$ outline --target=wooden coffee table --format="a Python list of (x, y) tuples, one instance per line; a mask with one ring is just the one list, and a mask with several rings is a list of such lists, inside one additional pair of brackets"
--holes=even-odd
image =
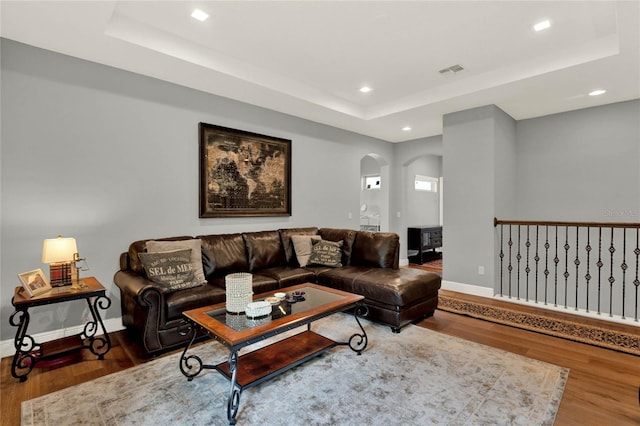
[[(215, 369), (230, 380), (230, 389), (227, 403), (227, 416), (230, 424), (235, 424), (241, 393), (245, 388), (255, 386), (311, 359), (338, 345), (347, 345), (360, 356), (368, 344), (366, 332), (358, 319), (368, 314), (366, 306), (360, 303), (365, 297), (308, 283), (277, 290), (290, 296), (295, 291), (302, 291), (304, 299), (293, 303), (285, 301), (272, 305), (271, 314), (261, 318), (248, 318), (243, 314), (232, 314), (227, 312), (225, 303), (205, 307), (182, 312), (190, 322), (185, 332), (193, 334), (180, 359), (180, 370), (190, 381), (204, 369)], [(345, 342), (338, 342), (311, 331), (311, 323), (329, 315), (347, 310), (354, 307), (354, 317), (361, 331), (355, 333)], [(227, 361), (216, 365), (205, 365), (198, 355), (187, 355), (197, 336), (196, 327), (201, 327), (213, 338), (229, 348), (230, 353)], [(276, 335), (306, 325), (306, 330), (280, 341), (238, 357), (238, 351), (242, 348)], [(270, 292), (255, 296), (254, 301), (261, 300), (274, 294)]]

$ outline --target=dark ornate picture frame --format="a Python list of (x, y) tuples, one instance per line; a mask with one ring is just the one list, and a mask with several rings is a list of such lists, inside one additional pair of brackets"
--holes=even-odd
[(199, 218), (233, 217), (291, 216), (291, 140), (273, 137), (199, 122)]

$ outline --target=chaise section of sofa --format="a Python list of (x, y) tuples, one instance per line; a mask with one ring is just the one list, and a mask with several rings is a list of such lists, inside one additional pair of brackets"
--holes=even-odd
[[(307, 227), (244, 233), (161, 238), (153, 241), (177, 241), (198, 240), (200, 245), (205, 284), (189, 288), (168, 291), (148, 278), (139, 255), (146, 250), (148, 239), (132, 242), (128, 250), (120, 255), (120, 269), (113, 278), (121, 293), (123, 324), (140, 340), (147, 353), (152, 354), (185, 344), (187, 338), (182, 333), (185, 323), (182, 312), (193, 308), (225, 302), (225, 275), (238, 272), (250, 272), (253, 277), (253, 290), (255, 294), (273, 291), (301, 283), (310, 282), (363, 295), (369, 311), (369, 319), (389, 325), (394, 332), (399, 332), (403, 326), (433, 314), (437, 306), (440, 276), (429, 272), (399, 267), (399, 236), (393, 233), (376, 233), (343, 229)], [(311, 264), (301, 267), (293, 242), (293, 236), (307, 236), (341, 244), (341, 267)]]

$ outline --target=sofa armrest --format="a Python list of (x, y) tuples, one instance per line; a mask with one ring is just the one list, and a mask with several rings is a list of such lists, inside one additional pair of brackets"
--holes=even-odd
[[(118, 271), (114, 277), (114, 282), (121, 290), (123, 298), (126, 297), (132, 298), (144, 306), (149, 306), (154, 303), (152, 300), (163, 299), (162, 294), (163, 292), (161, 287), (150, 280), (132, 271)], [(149, 297), (149, 293), (157, 293), (150, 298)]]
[(159, 331), (165, 325), (165, 297), (160, 287), (146, 278), (130, 270), (116, 272), (114, 282), (121, 292), (122, 321), (125, 326), (135, 329), (138, 333), (147, 352), (159, 351), (163, 347), (160, 341)]

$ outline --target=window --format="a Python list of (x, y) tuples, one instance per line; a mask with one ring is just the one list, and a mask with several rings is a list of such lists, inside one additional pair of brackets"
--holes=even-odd
[(426, 176), (420, 175), (415, 175), (415, 190), (418, 191), (437, 192), (438, 184), (438, 179), (433, 177)]
[(364, 176), (364, 190), (379, 189), (380, 189), (380, 185), (381, 179), (380, 175), (373, 175), (369, 176)]

